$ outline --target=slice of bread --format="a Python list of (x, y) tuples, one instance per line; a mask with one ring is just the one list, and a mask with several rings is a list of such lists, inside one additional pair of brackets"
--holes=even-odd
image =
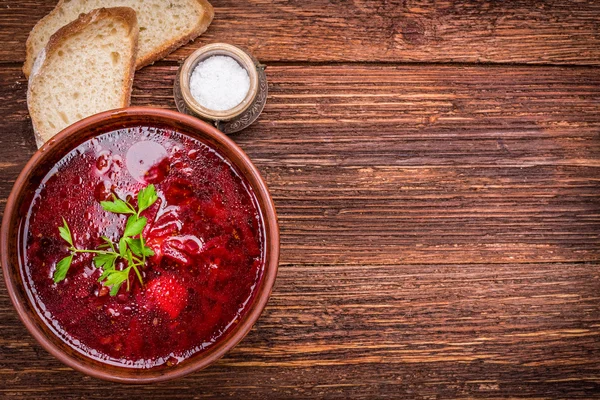
[(39, 147), (62, 129), (79, 120), (102, 111), (128, 106), (132, 88), (138, 40), (138, 27), (135, 10), (125, 7), (101, 8), (84, 15), (60, 29), (50, 38), (46, 46), (40, 53), (32, 69), (27, 94), (28, 106), (34, 129), (36, 140)]
[(196, 38), (208, 28), (214, 16), (213, 6), (206, 0), (60, 0), (54, 10), (36, 24), (29, 35), (26, 45), (26, 59), (23, 69), (24, 75), (29, 76), (32, 67), (41, 49), (45, 46), (51, 35), (63, 26), (74, 20), (82, 13), (87, 13), (94, 9), (104, 7), (130, 7), (136, 11), (140, 29), (138, 56), (136, 62), (136, 69), (140, 68), (162, 58), (182, 45)]

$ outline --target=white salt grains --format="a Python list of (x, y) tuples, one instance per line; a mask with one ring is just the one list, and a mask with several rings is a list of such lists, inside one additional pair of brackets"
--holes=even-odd
[(250, 79), (246, 70), (238, 64), (236, 60), (228, 56), (215, 55), (197, 64), (190, 77), (190, 91), (195, 100), (201, 105), (209, 109), (217, 111), (224, 111), (233, 108), (242, 102), (250, 88)]

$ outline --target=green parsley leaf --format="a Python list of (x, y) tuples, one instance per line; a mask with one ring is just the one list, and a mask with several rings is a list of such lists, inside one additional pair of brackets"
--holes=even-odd
[(135, 215), (133, 215), (128, 218), (123, 236), (126, 237), (132, 237), (141, 234), (148, 220), (144, 217), (138, 217)]
[(60, 236), (69, 244), (74, 247), (72, 236), (68, 225), (65, 219), (63, 217), (63, 223), (64, 223), (63, 227), (58, 228)]
[[(123, 283), (127, 282), (127, 290), (130, 290), (129, 272), (133, 268), (141, 284), (143, 285), (143, 278), (138, 268), (144, 267), (147, 256), (153, 256), (154, 252), (150, 247), (145, 245), (143, 235), (143, 230), (147, 223), (147, 218), (140, 217), (140, 213), (153, 205), (158, 198), (154, 185), (149, 185), (138, 192), (137, 200), (137, 209), (127, 201), (122, 200), (113, 194), (114, 201), (101, 201), (102, 208), (106, 211), (118, 214), (129, 214), (123, 235), (118, 242), (118, 251), (114, 242), (106, 236), (100, 236), (104, 242), (95, 249), (79, 249), (75, 247), (72, 235), (65, 219), (63, 217), (63, 226), (58, 228), (61, 238), (71, 245), (69, 249), (71, 254), (58, 262), (53, 278), (56, 283), (64, 280), (76, 253), (94, 253), (93, 263), (96, 268), (104, 270), (98, 280), (104, 285), (111, 288), (110, 295), (115, 297)], [(127, 264), (127, 268), (120, 271), (115, 268), (120, 257)]]
[(155, 255), (155, 253), (152, 249), (151, 247), (147, 246), (143, 246), (143, 255), (147, 257), (150, 257)]
[(72, 254), (62, 259), (57, 263), (55, 273), (54, 271), (53, 279), (55, 283), (57, 283), (65, 279), (67, 273), (71, 265), (73, 259), (73, 255)]
[(107, 277), (113, 273), (114, 269), (105, 269), (101, 275), (98, 279), (98, 282), (103, 282)]
[(129, 204), (122, 200), (121, 200), (117, 198), (113, 201), (103, 201), (100, 203), (103, 209), (106, 211), (119, 214), (136, 214), (136, 213)]
[(108, 275), (102, 284), (105, 286), (111, 287), (110, 294), (111, 296), (115, 296), (118, 292), (122, 284), (128, 280), (130, 270), (131, 266), (121, 271), (112, 270)]
[(126, 241), (128, 246), (132, 253), (136, 255), (136, 256), (142, 256), (142, 251), (140, 239), (126, 238)]
[(115, 253), (109, 253), (107, 254), (99, 254), (93, 258), (94, 263), (96, 268), (100, 268), (104, 270), (104, 271), (109, 270), (115, 270), (115, 262), (119, 255)]
[(132, 238), (127, 238), (126, 240), (129, 248), (135, 255), (140, 257), (145, 256), (153, 256), (154, 254), (153, 250), (150, 247), (146, 246), (142, 246), (142, 243), (141, 238), (134, 239)]
[(151, 206), (156, 202), (158, 198), (155, 187), (152, 183), (139, 191), (137, 198), (138, 198), (138, 214), (145, 210)]
[(110, 296), (114, 296), (113, 297), (117, 295), (120, 288), (125, 281), (129, 282), (128, 281), (127, 277), (125, 280), (121, 281), (118, 282), (111, 285), (106, 284), (106, 286), (110, 286), (111, 288), (110, 292)]
[(117, 295), (120, 288), (123, 283), (124, 282), (122, 282), (112, 285), (110, 292), (110, 296), (114, 297), (115, 296)]
[(122, 237), (119, 242), (119, 255), (124, 258), (125, 258), (127, 249), (127, 242), (125, 237)]

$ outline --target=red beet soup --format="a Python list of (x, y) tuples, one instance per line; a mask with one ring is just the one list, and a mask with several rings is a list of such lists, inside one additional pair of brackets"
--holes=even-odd
[[(26, 217), (22, 223), (22, 264), (25, 287), (36, 310), (51, 330), (74, 349), (92, 358), (116, 365), (134, 368), (149, 368), (174, 365), (210, 347), (226, 336), (246, 312), (263, 275), (265, 260), (264, 226), (252, 188), (231, 163), (206, 143), (172, 130), (153, 127), (136, 127), (109, 132), (84, 142), (61, 159), (44, 178), (35, 192)], [(150, 250), (140, 258), (136, 272), (126, 269), (134, 262), (131, 255), (123, 255), (124, 242), (136, 204), (142, 205), (140, 192), (151, 187), (158, 198), (137, 215), (141, 233), (128, 238)], [(126, 280), (114, 286), (97, 259), (99, 254), (112, 260), (111, 272)], [(103, 202), (120, 202), (134, 205), (131, 214), (108, 211)], [(63, 279), (57, 279), (62, 261), (72, 255), (69, 266)], [(72, 246), (59, 229), (65, 223), (68, 227)], [(80, 249), (94, 249), (86, 253)]]

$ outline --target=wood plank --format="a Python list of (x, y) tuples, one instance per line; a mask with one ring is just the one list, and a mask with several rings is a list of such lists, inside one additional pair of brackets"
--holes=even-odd
[[(211, 368), (176, 382), (139, 388), (108, 384), (72, 372), (40, 348), (20, 324), (5, 292), (0, 292), (0, 395), (49, 399), (105, 397), (108, 389), (112, 398), (200, 398), (205, 397), (272, 398), (469, 397), (591, 398), (600, 391), (600, 301), (600, 177), (600, 77), (596, 68), (341, 65), (311, 67), (269, 66), (270, 98), (258, 123), (233, 137), (256, 163), (269, 184), (280, 216), (282, 251), (280, 273), (271, 301), (255, 328), (239, 346)], [(25, 83), (16, 65), (0, 69), (0, 111), (4, 117), (4, 132), (0, 137), (0, 201), (5, 200), (12, 182), (35, 147), (25, 105)], [(133, 104), (173, 108), (172, 85), (177, 65), (161, 62), (136, 74)]]
[[(207, 43), (221, 41), (248, 47), (262, 62), (329, 62), (333, 61), (394, 62), (467, 62), (565, 64), (599, 65), (600, 61), (600, 3), (594, 0), (540, 1), (517, 0), (506, 2), (487, 0), (480, 1), (418, 0), (389, 1), (375, 0), (345, 1), (311, 0), (252, 0), (248, 1), (213, 0), (217, 16), (206, 34), (194, 43), (169, 56), (169, 60), (181, 60), (197, 47)], [(25, 0), (2, 5), (0, 11), (0, 62), (22, 62), (25, 55), (24, 43), (33, 25), (53, 8), (55, 0)]]
[[(407, 67), (343, 66), (311, 68), (278, 67), (267, 69), (271, 83), (268, 107), (257, 124), (235, 138), (264, 171), (278, 206), (283, 234), (282, 243), (293, 251), (284, 253), (284, 261), (325, 263), (431, 263), (563, 261), (598, 260), (599, 194), (598, 169), (600, 165), (598, 75), (594, 69), (573, 70), (557, 68), (544, 69), (427, 67), (417, 70)], [(171, 105), (170, 88), (176, 66), (166, 66), (141, 73), (136, 85), (137, 104)], [(149, 81), (154, 85), (149, 97)]]
[[(271, 302), (256, 326), (240, 345), (209, 369), (172, 383), (141, 387), (110, 385), (69, 370), (42, 350), (25, 331), (12, 310), (4, 306), (0, 311), (3, 333), (0, 343), (0, 379), (5, 383), (0, 391), (26, 398), (62, 399), (73, 393), (73, 382), (77, 382), (77, 395), (87, 399), (101, 399), (109, 389), (114, 399), (142, 398), (152, 392), (153, 398), (234, 397), (244, 398), (285, 397), (367, 398), (377, 396), (423, 396), (440, 397), (475, 396), (500, 398), (508, 396), (590, 398), (600, 389), (600, 372), (598, 368), (598, 321), (600, 314), (598, 303), (598, 266), (593, 264), (465, 265), (392, 265), (364, 268), (324, 265), (283, 264)], [(7, 305), (6, 293), (1, 293), (0, 304)]]
[[(260, 168), (269, 183), (280, 215), (284, 262), (350, 264), (503, 262), (564, 262), (597, 260), (600, 214), (599, 190), (600, 144), (598, 134), (600, 126), (599, 79), (595, 69), (538, 68), (534, 69), (428, 67), (417, 70), (406, 67), (349, 66), (340, 68), (269, 67), (270, 97), (266, 110), (256, 125), (235, 137)], [(9, 130), (14, 131), (19, 151), (10, 151), (6, 156), (0, 186), (6, 191), (32, 150), (31, 131), (24, 108), (24, 83), (15, 83), (6, 100)], [(135, 104), (173, 107), (171, 88), (176, 66), (155, 66), (137, 75), (134, 96)], [(15, 68), (7, 80), (19, 76)]]

